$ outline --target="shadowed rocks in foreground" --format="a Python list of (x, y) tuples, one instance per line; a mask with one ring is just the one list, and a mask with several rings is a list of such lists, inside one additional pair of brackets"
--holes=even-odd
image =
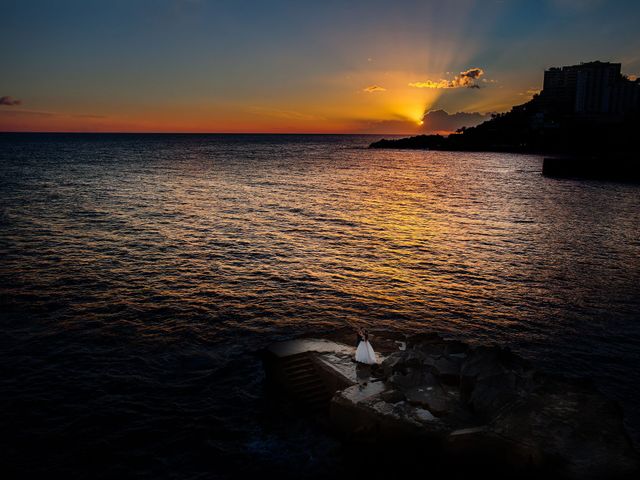
[(429, 334), (408, 339), (406, 350), (390, 353), (379, 365), (372, 368), (356, 366), (352, 359), (354, 348), (342, 344), (321, 340), (296, 340), (273, 345), (264, 356), (268, 378), (285, 389), (305, 409), (315, 412), (327, 410), (332, 431), (351, 445), (360, 444), (396, 456), (405, 447), (410, 448), (417, 463), (430, 462), (434, 469), (454, 468), (471, 471), (475, 468), (503, 473), (549, 474), (570, 478), (631, 478), (638, 473), (638, 457), (624, 429), (621, 408), (600, 393), (588, 382), (565, 379), (538, 372), (528, 363), (508, 350), (495, 347), (475, 347)]

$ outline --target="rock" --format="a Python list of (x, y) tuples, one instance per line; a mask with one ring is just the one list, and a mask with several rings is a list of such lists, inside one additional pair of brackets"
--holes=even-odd
[(388, 390), (380, 394), (380, 399), (388, 403), (392, 404), (400, 402), (407, 400), (406, 399), (405, 395), (401, 392), (397, 390)]
[(410, 368), (405, 370), (406, 373), (397, 372), (387, 379), (390, 384), (400, 389), (406, 389), (422, 385), (431, 385), (438, 384), (437, 380), (430, 372), (420, 368)]
[(506, 406), (520, 398), (517, 384), (518, 380), (513, 372), (504, 372), (499, 374), (488, 376), (484, 376), (477, 379), (468, 402), (473, 411), (480, 414), (485, 418), (490, 418), (496, 415)]
[(436, 417), (428, 410), (420, 408), (415, 408), (414, 413), (415, 417), (421, 422), (431, 422), (436, 420)]
[(424, 355), (435, 357), (445, 354), (446, 342), (439, 334), (428, 333), (414, 336), (408, 339), (408, 345), (411, 345), (411, 349), (419, 352)]
[(423, 352), (414, 350), (407, 350), (405, 351), (401, 351), (395, 352), (390, 355), (382, 362), (381, 367), (383, 374), (383, 378), (390, 378), (394, 373), (399, 372), (406, 374), (410, 368), (421, 368), (424, 364), (426, 356)]
[(453, 340), (448, 340), (450, 341), (446, 341), (444, 353), (447, 355), (462, 355), (462, 356), (466, 355), (470, 348), (468, 345), (462, 342)]
[(452, 408), (449, 404), (449, 398), (443, 388), (439, 385), (432, 386), (421, 386), (411, 388), (404, 393), (408, 402), (412, 404), (421, 406), (427, 409), (434, 415), (439, 417), (448, 414)]
[(431, 368), (432, 371), (441, 381), (450, 385), (458, 385), (460, 381), (460, 372), (462, 360), (459, 358), (443, 355), (436, 359)]
[(478, 379), (485, 377), (490, 377), (504, 374), (511, 370), (518, 372), (522, 372), (526, 370), (527, 366), (525, 362), (518, 359), (508, 350), (495, 347), (478, 347), (469, 353), (463, 362), (460, 371), (460, 388), (463, 401), (469, 401), (474, 388)]
[(387, 356), (380, 366), (383, 372), (383, 377), (387, 378), (393, 374), (393, 372), (400, 369), (400, 365), (403, 361), (405, 353), (404, 351), (399, 351), (391, 354)]

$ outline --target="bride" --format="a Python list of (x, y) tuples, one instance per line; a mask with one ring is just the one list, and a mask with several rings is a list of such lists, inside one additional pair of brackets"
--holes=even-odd
[(360, 328), (358, 331), (358, 343), (355, 355), (356, 362), (365, 364), (372, 365), (377, 363), (376, 355), (369, 341), (369, 334), (366, 329)]

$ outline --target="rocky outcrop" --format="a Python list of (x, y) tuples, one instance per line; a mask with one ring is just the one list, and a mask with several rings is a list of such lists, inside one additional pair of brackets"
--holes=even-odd
[(600, 393), (588, 382), (560, 378), (536, 371), (531, 364), (504, 348), (480, 346), (473, 347), (432, 334), (425, 334), (402, 341), (404, 350), (398, 352), (395, 345), (380, 354), (382, 364), (372, 367), (356, 366), (353, 359), (354, 348), (337, 342), (314, 339), (299, 339), (272, 345), (264, 354), (267, 377), (282, 387), (304, 411), (325, 415), (328, 410), (331, 429), (352, 445), (365, 445), (366, 451), (422, 464), (428, 462), (430, 472), (455, 473), (464, 477), (481, 472), (508, 478), (638, 478), (638, 456), (624, 430), (620, 408)]
[(408, 340), (406, 350), (390, 354), (374, 372), (370, 380), (337, 392), (332, 399), (331, 410), (332, 423), (347, 439), (371, 442), (391, 442), (395, 439), (411, 437), (424, 444), (427, 450), (453, 459), (463, 455), (522, 471), (551, 472), (555, 475), (570, 478), (630, 478), (638, 473), (638, 458), (624, 430), (621, 410), (588, 383), (553, 377), (536, 371), (531, 365), (507, 349), (495, 347), (471, 347), (465, 344), (444, 339), (436, 335), (423, 335)]

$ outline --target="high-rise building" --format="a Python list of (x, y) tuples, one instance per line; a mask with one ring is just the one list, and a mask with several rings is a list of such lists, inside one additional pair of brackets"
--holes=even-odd
[(640, 82), (629, 80), (621, 75), (621, 63), (616, 63), (595, 61), (576, 65), (551, 68), (545, 71), (543, 90), (540, 96), (541, 103), (549, 110), (564, 113), (595, 115), (625, 114), (640, 109)]

